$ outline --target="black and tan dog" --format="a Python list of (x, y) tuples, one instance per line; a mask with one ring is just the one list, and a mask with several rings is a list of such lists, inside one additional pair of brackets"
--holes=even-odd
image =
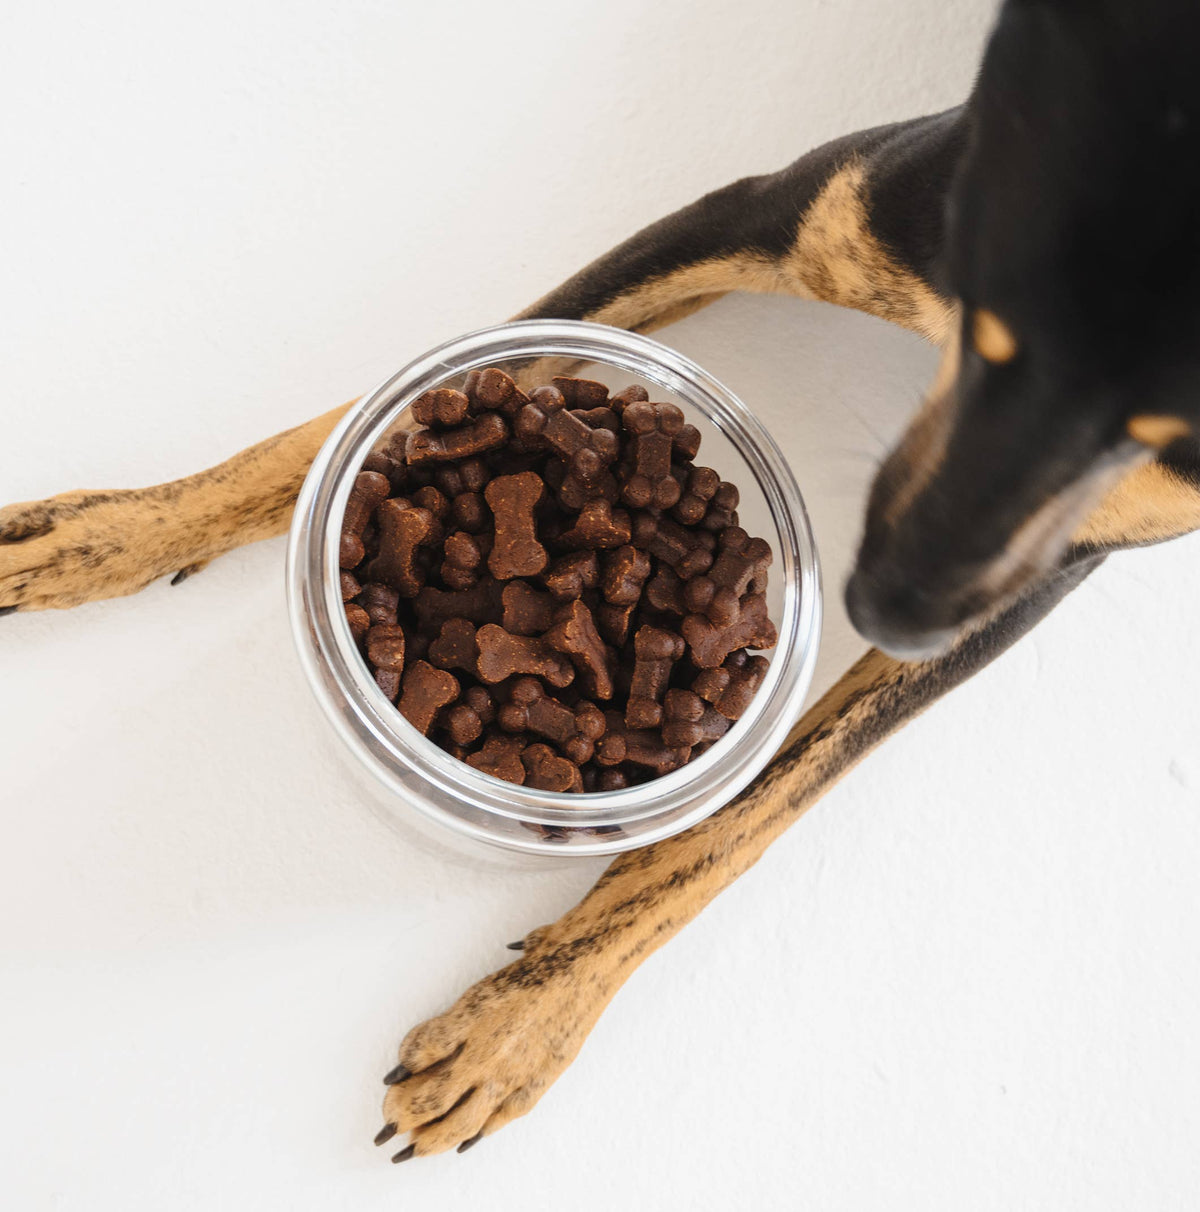
[[(389, 1081), (381, 1143), (402, 1130), (414, 1135), (395, 1160), (468, 1145), (530, 1109), (570, 1062), (607, 1003), (641, 961), (690, 920), (876, 743), (1011, 645), (1113, 550), (1172, 538), (1200, 525), (1200, 306), (1200, 7), (1189, 0), (1007, 0), (972, 96), (964, 108), (839, 139), (773, 175), (735, 182), (641, 232), (538, 302), (524, 316), (583, 318), (644, 331), (666, 325), (730, 291), (783, 292), (863, 310), (917, 331), (944, 348), (942, 368), (925, 404), (877, 477), (847, 604), (855, 625), (877, 645), (805, 716), (768, 769), (735, 802), (683, 835), (617, 859), (578, 907), (527, 937), (520, 958), (467, 991), (449, 1011), (409, 1033)], [(73, 493), (0, 511), (0, 612), (60, 607), (136, 591), (167, 572), (185, 576), (232, 547), (282, 532), (310, 461), (345, 409), (340, 408), (194, 477), (142, 491)]]

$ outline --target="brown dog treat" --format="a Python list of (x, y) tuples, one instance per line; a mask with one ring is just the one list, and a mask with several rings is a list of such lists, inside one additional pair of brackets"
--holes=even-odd
[(684, 655), (685, 643), (680, 635), (650, 626), (642, 626), (634, 638), (635, 662), (625, 714), (626, 725), (632, 729), (652, 728), (660, 725), (663, 717), (662, 699), (668, 685), (674, 664)]
[(378, 687), (390, 701), (395, 702), (400, 691), (402, 675), (400, 670), (384, 669), (377, 669), (374, 673), (374, 679)]
[(658, 731), (628, 729), (619, 712), (609, 711), (605, 713), (607, 730), (597, 743), (595, 759), (600, 766), (614, 766), (625, 762), (648, 769), (659, 777), (685, 764), (690, 756), (690, 749), (670, 747), (664, 743)]
[(631, 524), (629, 515), (623, 510), (613, 508), (609, 502), (603, 499), (593, 499), (586, 503), (576, 519), (573, 527), (559, 536), (559, 543), (567, 548), (610, 549), (629, 544), (631, 537)]
[(488, 736), (479, 752), (467, 756), (466, 762), (476, 770), (511, 783), (520, 784), (525, 783), (526, 773), (521, 757), (526, 744), (523, 738), (515, 736)]
[(428, 510), (404, 505), (400, 499), (390, 499), (380, 504), (375, 513), (381, 529), (380, 554), (371, 562), (367, 572), (371, 580), (383, 582), (396, 590), (401, 597), (412, 598), (420, 592), (425, 580), (425, 574), (417, 558), (417, 549), (433, 541), (437, 528), (436, 519)]
[(701, 669), (715, 668), (721, 665), (733, 650), (743, 648), (772, 648), (778, 640), (776, 630), (768, 615), (765, 596), (761, 594), (746, 595), (741, 601), (738, 619), (734, 624), (724, 627), (715, 625), (701, 615), (689, 615), (684, 618), (681, 629), (693, 663)]
[(355, 576), (350, 571), (340, 571), (340, 594), (344, 603), (358, 596), (362, 591), (362, 587)]
[(573, 553), (556, 559), (543, 575), (542, 579), (551, 595), (560, 601), (568, 601), (581, 597), (585, 589), (597, 589), (600, 583), (600, 572), (599, 557), (595, 551)]
[(543, 440), (543, 431), (550, 417), (565, 408), (565, 400), (556, 387), (541, 386), (530, 392), (528, 401), (513, 418), (513, 432), (527, 449), (541, 448), (549, 444)]
[(559, 603), (549, 594), (538, 591), (525, 581), (515, 580), (505, 585), (502, 595), (503, 611), (502, 626), (511, 634), (521, 636), (541, 635), (553, 625), (553, 617)]
[(529, 399), (508, 374), (497, 368), (490, 367), (480, 370), (473, 370), (468, 375), (463, 389), (471, 402), (471, 411), (475, 413), (482, 411), (498, 411), (511, 418)]
[(416, 431), (409, 436), (405, 449), (406, 458), (410, 467), (436, 462), (442, 462), (474, 456), (503, 445), (508, 436), (508, 425), (498, 413), (486, 412), (479, 415), (474, 422), (454, 429), (437, 432), (428, 429)]
[(412, 414), (418, 424), (436, 429), (448, 429), (461, 425), (468, 417), (470, 401), (464, 393), (448, 388), (434, 388), (423, 393), (412, 405)]
[(414, 662), (403, 676), (401, 697), (397, 705), (400, 712), (421, 733), (427, 735), (439, 711), (457, 699), (460, 691), (458, 680), (447, 671), (436, 668), (424, 660)]
[(443, 548), (444, 558), (441, 570), (442, 579), (451, 590), (467, 590), (477, 581), (484, 554), (478, 540), (466, 531), (455, 531), (446, 538)]
[(694, 460), (699, 450), (702, 440), (701, 434), (698, 428), (692, 424), (686, 422), (673, 437), (673, 457), (680, 461), (689, 463)]
[(608, 399), (608, 387), (597, 381), (574, 377), (556, 376), (551, 379), (552, 385), (562, 394), (569, 408), (588, 409), (597, 408), (605, 405)]
[(408, 478), (408, 470), (405, 463), (387, 450), (377, 450), (371, 452), (365, 459), (361, 470), (375, 472), (384, 475), (388, 479), (392, 495), (398, 494), (403, 490)]
[(488, 520), (488, 513), (481, 493), (473, 492), (463, 492), (452, 498), (449, 523), (459, 529), (476, 535), (485, 530)]
[(647, 508), (668, 509), (680, 499), (680, 484), (671, 473), (672, 440), (685, 423), (682, 411), (676, 405), (639, 402), (627, 406), (622, 415), (622, 425), (632, 436), (630, 444), (633, 457), (633, 470), (622, 486), (622, 500), (628, 505), (641, 509)]
[(496, 684), (515, 674), (538, 675), (551, 685), (560, 688), (567, 686), (574, 680), (575, 671), (570, 662), (558, 654), (545, 638), (514, 636), (494, 624), (489, 624), (480, 628), (476, 637), (478, 652), (477, 667), (478, 675), (483, 682)]
[(478, 713), (465, 703), (458, 703), (448, 709), (444, 717), (444, 727), (452, 742), (458, 746), (468, 746), (478, 740), (483, 731), (483, 722)]
[(500, 476), (490, 481), (485, 490), (485, 498), (495, 518), (495, 541), (488, 563), (493, 576), (500, 580), (508, 580), (515, 577), (537, 575), (547, 566), (548, 554), (537, 538), (535, 511), (545, 492), (544, 483), (536, 473), (528, 471), (514, 475)]
[(747, 593), (752, 582), (760, 582), (765, 586), (767, 571), (773, 559), (770, 546), (762, 538), (751, 538), (741, 527), (729, 526), (718, 535), (717, 556), (707, 575), (694, 578), (688, 583), (685, 599), (691, 612), (703, 613), (714, 623), (725, 626), (736, 619), (737, 601)]
[(555, 792), (578, 792), (583, 790), (582, 778), (579, 767), (567, 759), (557, 755), (551, 747), (539, 742), (528, 746), (521, 754), (521, 759), (526, 771), (525, 785), (539, 789)]
[(719, 474), (713, 468), (703, 467), (691, 467), (687, 469), (681, 498), (671, 510), (672, 516), (680, 523), (686, 525), (696, 525), (701, 522), (720, 486)]
[(366, 633), (366, 649), (368, 660), (378, 669), (393, 671), (402, 671), (404, 667), (406, 638), (403, 629), (398, 623), (375, 623)]
[(705, 530), (717, 532), (729, 526), (737, 525), (737, 509), (740, 502), (740, 492), (734, 484), (722, 481), (712, 499), (700, 524)]
[(463, 703), (474, 711), (484, 725), (489, 725), (495, 721), (497, 713), (496, 702), (492, 691), (483, 686), (471, 686), (463, 693)]
[(505, 732), (533, 732), (552, 741), (567, 758), (580, 765), (590, 760), (593, 755), (595, 742), (603, 735), (606, 726), (603, 714), (593, 703), (583, 702), (572, 709), (546, 693), (540, 682), (534, 678), (518, 678), (509, 691), (509, 700), (498, 712), (498, 723)]
[(724, 716), (732, 720), (741, 719), (764, 680), (769, 667), (768, 658), (739, 651), (731, 654), (719, 669), (703, 669), (692, 684), (693, 691), (716, 708)]
[(606, 428), (593, 428), (563, 406), (563, 396), (553, 389), (538, 389), (516, 418), (515, 426), (517, 434), (529, 443), (540, 441), (551, 448), (564, 460), (570, 476), (586, 489), (596, 486), (621, 451), (618, 434)]
[(712, 566), (711, 536), (707, 537), (701, 532), (684, 528), (667, 518), (645, 513), (634, 514), (633, 533), (634, 544), (669, 565), (678, 576), (685, 580), (708, 570)]
[(437, 637), (429, 645), (428, 662), (442, 669), (459, 669), (472, 674), (476, 673), (476, 628), (470, 621), (460, 618), (450, 618), (443, 624)]
[(576, 600), (561, 609), (556, 618), (556, 623), (546, 635), (545, 639), (553, 649), (568, 656), (580, 676), (580, 685), (584, 693), (595, 699), (608, 700), (613, 696), (613, 680), (608, 665), (608, 653), (595, 625), (591, 612), (581, 600)]
[(645, 553), (630, 545), (625, 545), (606, 555), (604, 560), (603, 575), (600, 586), (603, 598), (609, 604), (623, 606), (635, 605), (640, 601), (645, 584), (651, 573), (651, 560)]
[(373, 624), (396, 623), (399, 604), (399, 593), (391, 587), (379, 582), (368, 582), (362, 589), (360, 601)]
[(719, 586), (707, 576), (698, 576), (685, 583), (683, 596), (687, 613), (701, 614), (718, 626), (728, 626), (737, 620), (740, 598), (732, 589)]
[(624, 412), (625, 408), (632, 404), (649, 401), (649, 395), (645, 388), (638, 385), (631, 385), (612, 395), (608, 403), (611, 408), (620, 415)]
[(628, 639), (633, 615), (638, 607), (634, 604), (624, 605), (616, 605), (602, 601), (593, 612), (598, 632), (606, 642), (616, 648), (622, 647)]
[(450, 500), (433, 485), (428, 485), (413, 491), (410, 498), (413, 505), (417, 507), (427, 509), (439, 523), (444, 523), (450, 513)]
[(662, 739), (668, 746), (693, 748), (698, 745), (710, 743), (720, 738), (731, 726), (730, 720), (690, 690), (670, 689), (664, 698)]
[(374, 471), (363, 471), (357, 475), (348, 499), (342, 524), (339, 547), (339, 564), (342, 569), (355, 569), (363, 560), (365, 553), (362, 535), (369, 519), (380, 503), (386, 499), (391, 491), (391, 486), (386, 476)]
[(464, 618), (478, 625), (497, 622), (502, 618), (502, 585), (490, 576), (482, 576), (471, 588), (461, 591), (445, 591), (427, 586), (416, 596), (414, 606), (419, 628), (429, 634), (437, 634), (444, 622), (452, 618)]
[(371, 624), (370, 618), (365, 610), (361, 606), (348, 602), (344, 607), (346, 619), (352, 636), (356, 644), (360, 644)]

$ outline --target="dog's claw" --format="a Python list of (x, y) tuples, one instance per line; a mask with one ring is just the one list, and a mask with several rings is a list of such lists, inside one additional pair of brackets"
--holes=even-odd
[(523, 939), (506, 944), (506, 949), (517, 951), (523, 951), (525, 947), (525, 943)]
[(404, 1064), (398, 1064), (383, 1079), (385, 1085), (395, 1085), (401, 1083), (412, 1075), (410, 1070)]
[(376, 1146), (382, 1145), (396, 1135), (397, 1129), (395, 1124), (391, 1123), (387, 1123), (378, 1133), (373, 1140)]
[(460, 1154), (465, 1152), (476, 1144), (482, 1139), (483, 1133), (479, 1132), (474, 1136), (464, 1141), (458, 1145), (456, 1152)]
[(409, 1160), (415, 1154), (415, 1144), (410, 1144), (393, 1156), (391, 1160), (394, 1164), (403, 1162)]

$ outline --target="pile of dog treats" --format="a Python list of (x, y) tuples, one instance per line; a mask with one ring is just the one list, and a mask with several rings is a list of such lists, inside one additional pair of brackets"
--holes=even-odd
[(557, 792), (614, 790), (674, 771), (720, 738), (743, 713), (764, 679), (769, 662), (747, 650), (771, 648), (777, 639), (764, 597), (772, 549), (737, 526), (738, 490), (710, 468), (695, 465), (701, 436), (673, 404), (651, 403), (643, 388), (631, 387), (610, 397), (603, 383), (561, 377), (526, 394), (499, 368), (470, 372), (462, 391), (442, 387), (424, 393), (411, 408), (419, 430), (398, 432), (366, 460), (349, 496), (340, 542), (341, 590), (349, 626), (382, 690), (411, 724), (454, 756), (497, 778)]

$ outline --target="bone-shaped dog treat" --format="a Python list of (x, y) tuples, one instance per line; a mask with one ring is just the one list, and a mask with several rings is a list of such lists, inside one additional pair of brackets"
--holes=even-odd
[(608, 388), (601, 382), (575, 377), (556, 376), (551, 379), (552, 385), (562, 394), (569, 408), (590, 409), (603, 406), (608, 401)]
[(680, 484), (671, 473), (673, 438), (684, 425), (683, 412), (676, 405), (639, 402), (627, 406), (622, 415), (622, 424), (632, 435), (633, 471), (622, 486), (622, 501), (634, 507), (668, 509), (680, 499)]
[(559, 604), (550, 594), (538, 591), (524, 581), (516, 580), (505, 585), (502, 596), (503, 608), (502, 624), (505, 630), (514, 635), (525, 636), (541, 635), (553, 625), (553, 616)]
[(645, 513), (634, 514), (633, 531), (633, 543), (668, 564), (677, 575), (685, 580), (708, 570), (713, 563), (712, 538), (703, 532), (686, 529), (667, 518)]
[(521, 759), (525, 744), (525, 739), (515, 736), (494, 735), (488, 737), (478, 752), (467, 756), (466, 762), (480, 772), (516, 784), (524, 784), (526, 776), (526, 771)]
[(458, 669), (474, 674), (476, 670), (476, 627), (466, 619), (450, 618), (443, 624), (438, 637), (431, 642), (428, 651), (428, 661), (441, 669)]
[(608, 653), (595, 625), (591, 612), (581, 600), (575, 600), (560, 610), (555, 625), (544, 637), (551, 647), (569, 657), (580, 677), (580, 685), (585, 694), (595, 699), (610, 700), (614, 690), (612, 675), (608, 663)]
[(344, 603), (356, 597), (362, 592), (362, 587), (355, 576), (350, 571), (340, 571), (339, 584), (341, 597)]
[(668, 686), (673, 666), (684, 654), (685, 646), (683, 638), (678, 634), (650, 626), (641, 626), (634, 637), (635, 662), (625, 714), (625, 722), (628, 728), (637, 729), (657, 727), (663, 720), (662, 698)]
[(702, 439), (700, 432), (697, 427), (690, 423), (685, 423), (673, 437), (673, 457), (681, 462), (689, 463), (694, 460), (699, 450)]
[(730, 526), (736, 526), (738, 521), (737, 513), (740, 497), (739, 491), (735, 485), (727, 482), (721, 482), (709, 505), (700, 524), (707, 531), (718, 532)]
[(570, 661), (563, 658), (550, 644), (546, 638), (514, 636), (493, 623), (480, 628), (475, 638), (478, 650), (477, 671), (481, 681), (496, 684), (515, 674), (537, 675), (556, 688), (566, 687), (574, 680), (575, 670)]
[(423, 393), (412, 405), (413, 418), (421, 425), (439, 429), (448, 429), (461, 425), (468, 417), (470, 401), (464, 393), (448, 388), (434, 388)]
[(734, 623), (722, 628), (700, 615), (689, 615), (684, 618), (681, 629), (693, 663), (701, 669), (716, 668), (737, 648), (772, 648), (778, 640), (776, 630), (768, 615), (765, 596), (761, 594), (750, 594), (741, 599), (738, 620)]
[(447, 671), (436, 668), (425, 661), (421, 660), (412, 664), (404, 675), (402, 685), (402, 693), (397, 705), (400, 712), (422, 734), (427, 735), (439, 711), (457, 699), (460, 691), (458, 680)]
[(693, 748), (698, 745), (710, 743), (720, 738), (731, 726), (730, 720), (690, 690), (672, 689), (666, 692), (664, 701), (662, 734), (663, 742), (669, 746)]
[(376, 472), (383, 475), (388, 479), (392, 494), (398, 494), (402, 492), (407, 483), (409, 474), (406, 463), (388, 450), (377, 450), (370, 453), (364, 461), (362, 470)]
[(591, 772), (594, 777), (594, 787), (587, 787), (585, 778), (585, 789), (603, 792), (623, 789), (629, 786), (629, 777), (622, 771), (616, 768), (612, 767)]
[(387, 498), (391, 490), (391, 486), (386, 476), (374, 471), (363, 471), (357, 475), (349, 496), (342, 524), (339, 547), (339, 566), (344, 569), (352, 569), (362, 562), (365, 554), (362, 535), (369, 519), (380, 503)]
[(578, 765), (559, 755), (548, 745), (540, 742), (525, 747), (520, 757), (526, 771), (525, 786), (556, 792), (578, 792), (583, 790), (582, 779)]
[(410, 498), (413, 505), (417, 507), (427, 509), (439, 523), (444, 523), (450, 511), (450, 503), (446, 496), (433, 485), (426, 485), (412, 492)]
[(417, 596), (424, 584), (425, 574), (417, 558), (418, 548), (433, 541), (438, 527), (436, 520), (428, 510), (402, 504), (400, 499), (390, 499), (379, 505), (375, 515), (381, 529), (380, 552), (368, 567), (368, 574), (372, 580), (382, 582), (397, 590), (401, 597), (410, 598)]
[(624, 510), (614, 509), (608, 501), (603, 499), (593, 499), (586, 503), (576, 519), (573, 527), (559, 536), (560, 544), (570, 547), (597, 549), (610, 549), (629, 544), (631, 536), (631, 524), (629, 515)]
[(618, 415), (622, 415), (625, 409), (632, 404), (649, 401), (649, 396), (645, 388), (638, 385), (630, 385), (612, 395), (609, 401), (609, 405)]
[(500, 580), (508, 580), (515, 577), (537, 575), (547, 566), (548, 554), (537, 538), (535, 511), (544, 494), (544, 483), (536, 473), (529, 471), (513, 475), (500, 476), (490, 481), (485, 488), (485, 498), (495, 518), (495, 540), (488, 564), (493, 576)]
[(625, 545), (605, 555), (600, 589), (606, 603), (617, 605), (635, 605), (640, 601), (645, 583), (651, 573), (651, 561), (646, 554), (630, 545)]
[(486, 410), (497, 411), (511, 417), (528, 401), (528, 397), (518, 388), (514, 380), (502, 370), (491, 367), (472, 371), (468, 375), (463, 389), (471, 402), (473, 413)]
[(580, 765), (590, 760), (593, 755), (595, 742), (603, 735), (606, 726), (603, 714), (594, 704), (585, 702), (572, 709), (546, 693), (540, 682), (534, 678), (518, 678), (513, 684), (509, 694), (509, 702), (499, 709), (498, 723), (505, 732), (532, 732), (551, 740), (567, 758)]
[(367, 632), (365, 639), (368, 660), (378, 669), (400, 672), (404, 669), (405, 660), (406, 636), (400, 624), (383, 622), (372, 625)]
[(586, 408), (572, 408), (571, 413), (576, 417), (592, 428), (600, 428), (608, 430), (615, 434), (619, 434), (621, 427), (620, 416), (611, 406), (605, 405), (600, 407)]
[(543, 440), (543, 432), (549, 418), (566, 407), (566, 401), (556, 387), (541, 386), (530, 392), (528, 401), (513, 418), (513, 432), (527, 450), (549, 445)]
[(687, 469), (681, 498), (671, 510), (671, 514), (676, 520), (685, 525), (696, 525), (701, 522), (720, 486), (719, 474), (713, 468), (693, 466)]
[(658, 731), (628, 729), (618, 711), (607, 711), (605, 715), (607, 726), (606, 732), (597, 743), (595, 759), (600, 766), (614, 766), (624, 762), (649, 769), (658, 777), (686, 763), (691, 754), (689, 749), (672, 747), (665, 744)]
[(432, 462), (440, 462), (474, 456), (502, 445), (508, 437), (508, 427), (502, 416), (494, 412), (483, 412), (470, 424), (446, 431), (418, 430), (409, 436), (405, 450), (408, 464), (412, 467)]
[(478, 740), (483, 731), (483, 722), (477, 712), (467, 704), (459, 702), (446, 711), (444, 719), (444, 727), (453, 744), (465, 747)]
[(352, 636), (356, 644), (360, 644), (371, 624), (370, 617), (362, 607), (353, 603), (347, 603), (344, 607), (346, 619)]
[(388, 585), (378, 582), (370, 582), (362, 587), (360, 602), (373, 623), (396, 623), (399, 604), (399, 593)]
[(467, 590), (477, 581), (483, 558), (482, 546), (477, 539), (465, 531), (455, 531), (446, 538), (443, 549), (444, 557), (441, 572), (443, 581), (451, 590)]
[(529, 443), (539, 439), (554, 450), (564, 461), (571, 476), (586, 489), (595, 486), (619, 454), (619, 440), (616, 433), (606, 428), (594, 428), (565, 408), (562, 395), (553, 389), (537, 389), (516, 418), (516, 433)]
[(726, 625), (736, 619), (739, 599), (748, 592), (753, 581), (765, 587), (768, 568), (773, 560), (770, 546), (762, 538), (752, 538), (741, 527), (729, 526), (718, 536), (718, 552), (712, 567), (706, 575), (696, 577), (689, 581), (685, 591), (685, 601), (690, 612), (705, 614), (713, 624)]
[(499, 621), (502, 615), (501, 584), (490, 576), (483, 576), (471, 588), (461, 591), (444, 591), (426, 585), (417, 596), (414, 605), (420, 630), (429, 634), (438, 632), (445, 621), (452, 618), (465, 618), (478, 625)]
[(595, 551), (573, 553), (556, 559), (543, 575), (543, 581), (551, 595), (563, 602), (579, 598), (586, 589), (596, 589), (600, 583), (600, 572), (599, 557)]
[(742, 650), (731, 654), (719, 668), (702, 670), (692, 684), (692, 690), (703, 699), (710, 703), (723, 715), (732, 720), (740, 719), (749, 706), (754, 695), (761, 686), (769, 667), (768, 659), (760, 655), (752, 656)]

